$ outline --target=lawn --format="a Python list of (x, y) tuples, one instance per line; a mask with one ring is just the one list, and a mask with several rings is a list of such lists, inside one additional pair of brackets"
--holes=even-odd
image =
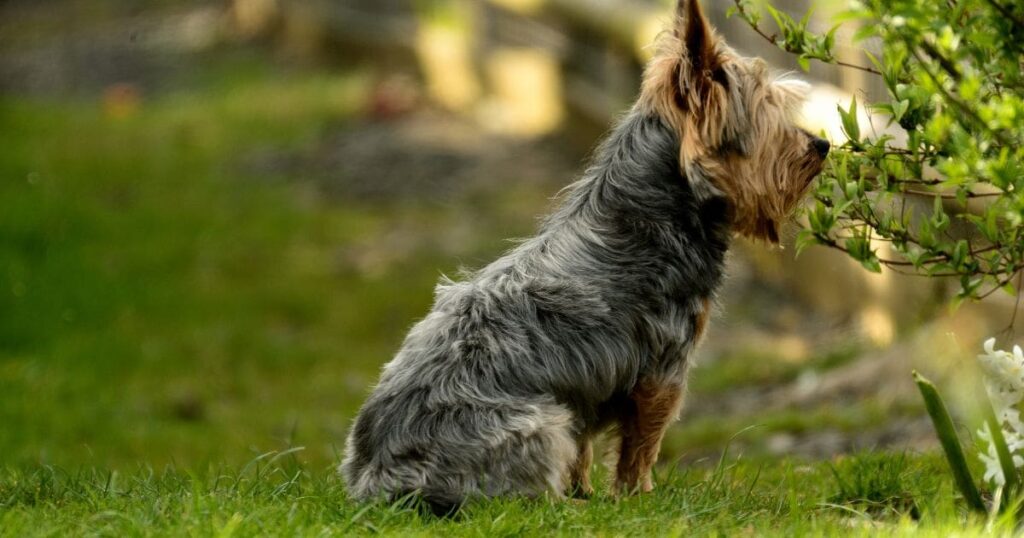
[[(374, 81), (362, 70), (308, 72), (274, 65), (252, 52), (237, 51), (202, 60), (189, 88), (127, 98), (0, 96), (0, 535), (296, 535), (365, 533), (453, 535), (824, 534), (978, 531), (981, 525), (966, 524), (940, 457), (934, 454), (873, 453), (825, 461), (730, 454), (672, 465), (694, 447), (722, 449), (736, 433), (755, 439), (773, 431), (839, 426), (855, 430), (883, 420), (894, 410), (867, 400), (842, 409), (783, 410), (767, 416), (696, 419), (671, 433), (654, 494), (618, 500), (599, 495), (587, 504), (510, 500), (471, 504), (460, 518), (440, 521), (400, 507), (358, 505), (348, 501), (334, 469), (348, 422), (409, 325), (426, 311), (437, 276), (480, 263), (509, 245), (501, 238), (527, 235), (559, 185), (504, 185), (500, 193), (472, 193), (458, 202), (356, 197), (336, 194), (310, 167), (286, 165), (309, 160), (336, 133), (364, 121), (359, 113)], [(698, 396), (774, 379), (793, 380), (801, 372), (756, 357), (697, 374), (693, 392)], [(823, 367), (848, 360), (846, 355), (827, 354), (813, 364)]]
[(757, 463), (725, 459), (718, 466), (662, 472), (655, 493), (620, 500), (601, 495), (582, 503), (511, 499), (472, 503), (453, 519), (439, 519), (401, 506), (359, 505), (348, 501), (337, 477), (331, 470), (301, 465), (302, 451), (262, 455), (241, 467), (214, 466), (199, 471), (141, 468), (125, 472), (92, 469), (73, 471), (42, 467), (6, 471), (0, 478), (0, 534), (13, 536), (98, 534), (120, 536), (147, 535), (338, 535), (361, 534), (470, 536), (593, 535), (652, 535), (675, 536), (710, 535), (888, 535), (918, 534), (942, 536), (981, 533), (981, 521), (968, 526), (952, 500), (951, 486), (942, 473), (943, 462), (934, 458), (891, 455), (863, 455), (830, 463), (800, 464), (789, 462)]

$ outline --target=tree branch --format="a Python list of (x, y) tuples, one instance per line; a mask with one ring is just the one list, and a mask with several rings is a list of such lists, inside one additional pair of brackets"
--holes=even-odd
[[(735, 6), (742, 19), (759, 35), (774, 46), (788, 53), (793, 54), (798, 51), (791, 50), (777, 42), (776, 35), (768, 36), (758, 25), (754, 23), (748, 18), (748, 14), (739, 0), (733, 0)], [(830, 62), (819, 58), (813, 58), (819, 61), (874, 74), (881, 76), (881, 72), (873, 68), (841, 61), (833, 58)]]
[[(956, 199), (958, 198), (956, 194), (948, 193), (943, 193), (924, 191), (912, 189), (904, 189), (900, 192), (907, 194), (929, 197), (939, 197), (945, 199)], [(966, 198), (972, 198), (995, 197), (1001, 196), (1004, 193), (982, 193), (966, 192)]]
[(1024, 20), (1017, 17), (1007, 8), (998, 3), (996, 0), (985, 0), (1005, 17), (1010, 20), (1019, 28), (1024, 29)]

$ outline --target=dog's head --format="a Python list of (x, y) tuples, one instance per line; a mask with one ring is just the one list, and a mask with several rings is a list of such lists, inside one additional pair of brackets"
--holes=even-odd
[[(762, 59), (739, 57), (711, 28), (697, 0), (679, 0), (673, 27), (660, 38), (657, 51), (645, 71), (639, 106), (659, 115), (679, 135), (681, 172), (698, 188), (714, 189), (724, 194), (729, 201), (733, 228), (743, 235), (777, 243), (780, 224), (796, 206), (813, 178), (820, 172), (830, 145), (794, 124), (793, 117), (809, 90), (808, 83), (791, 78), (773, 76)], [(698, 185), (706, 180), (710, 185)]]

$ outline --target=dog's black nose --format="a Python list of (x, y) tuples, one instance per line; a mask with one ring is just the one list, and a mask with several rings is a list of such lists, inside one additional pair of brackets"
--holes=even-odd
[(812, 143), (813, 147), (820, 157), (824, 158), (828, 153), (830, 148), (830, 144), (827, 140), (820, 138), (814, 137)]

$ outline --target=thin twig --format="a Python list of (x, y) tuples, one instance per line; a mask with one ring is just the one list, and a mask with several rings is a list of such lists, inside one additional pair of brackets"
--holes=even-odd
[[(984, 294), (978, 296), (978, 300), (982, 300), (986, 298), (996, 291), (1000, 289), (1011, 281), (1011, 280), (1018, 275), (1016, 274), (1021, 271), (1019, 269), (1012, 273), (1006, 278), (1001, 280), (997, 280), (996, 285), (991, 289)], [(1019, 293), (1018, 296), (1019, 299)]]
[(1024, 29), (1024, 20), (1017, 17), (1008, 9), (1000, 4), (995, 0), (985, 0), (1005, 17), (1013, 22), (1017, 26), (1022, 29)]
[(941, 184), (943, 180), (935, 179), (916, 179), (894, 178), (890, 178), (889, 181), (895, 183), (913, 184), (933, 186)]
[(1011, 332), (1014, 327), (1018, 312), (1020, 308), (1021, 295), (1024, 290), (1024, 271), (1020, 271), (1018, 274), (1018, 283), (1016, 291), (1016, 297), (1013, 312), (1009, 324), (1006, 329), (1007, 333)]
[[(788, 53), (794, 54), (795, 52), (778, 43), (775, 35), (768, 36), (758, 25), (754, 23), (747, 17), (747, 13), (739, 0), (733, 0), (738, 12), (744, 20), (756, 33), (776, 47)], [(837, 60), (833, 58), (831, 61), (826, 61), (819, 58), (813, 58), (825, 63), (829, 63), (874, 74), (881, 76), (881, 72), (873, 68)]]
[[(939, 197), (945, 199), (958, 199), (957, 194), (947, 193), (941, 193), (917, 190), (913, 189), (904, 189), (900, 192), (907, 194), (930, 197)], [(1004, 193), (982, 193), (966, 192), (966, 198), (998, 197)]]
[(844, 67), (858, 70), (874, 74), (880, 76), (883, 74), (876, 69), (860, 65), (850, 63), (834, 59), (830, 62), (828, 62), (819, 59), (819, 61), (823, 61), (824, 63), (832, 63), (836, 65)]
[[(981, 270), (980, 268), (976, 271), (966, 272), (960, 271), (951, 274), (933, 275), (931, 276), (958, 276), (974, 274), (980, 274), (993, 276), (1006, 273), (1005, 271)], [(821, 244), (849, 253), (849, 251), (832, 238), (815, 234)], [(884, 258), (878, 258), (879, 263), (889, 266), (898, 266), (903, 267), (916, 266), (913, 262), (902, 260), (896, 260)], [(947, 254), (942, 254), (924, 261), (919, 261), (918, 265), (929, 265), (942, 262), (949, 261), (951, 257)], [(991, 245), (984, 248), (968, 251), (967, 256), (974, 257), (980, 254), (1000, 249), (1002, 245)], [(1014, 266), (1009, 269), (1014, 272), (1024, 268), (1024, 262), (1019, 266)], [(915, 243), (917, 241), (906, 241)]]
[(939, 51), (934, 45), (925, 40), (922, 40), (921, 45), (924, 50), (928, 55), (939, 63), (939, 64), (950, 76), (955, 81), (959, 82), (962, 77), (959, 71), (953, 62)]

